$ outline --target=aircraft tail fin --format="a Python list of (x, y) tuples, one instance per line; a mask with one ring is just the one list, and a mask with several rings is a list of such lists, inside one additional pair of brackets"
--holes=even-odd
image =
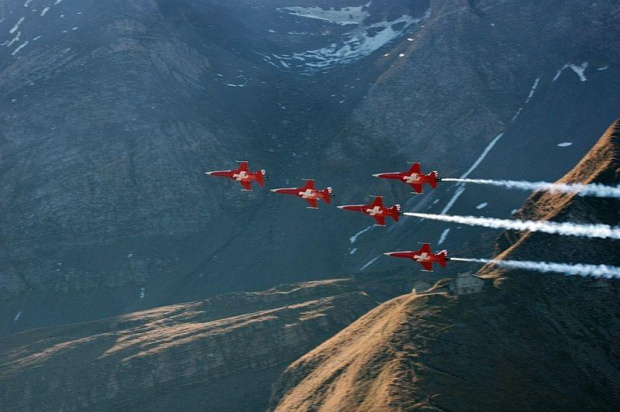
[(435, 189), (437, 188), (437, 182), (438, 172), (434, 171), (433, 172), (429, 174), (429, 183), (432, 188)]
[(399, 220), (400, 215), (402, 214), (401, 210), (401, 206), (398, 204), (397, 204), (391, 208), (390, 211), (392, 212), (392, 216), (395, 222), (398, 222)]
[(266, 175), (266, 171), (263, 169), (257, 172), (257, 181), (260, 186), (264, 186), (265, 182)]
[(442, 251), (437, 254), (439, 260), (438, 261), (441, 266), (445, 268), (446, 266), (447, 251), (445, 250)]
[(335, 197), (332, 187), (325, 188), (322, 192), (324, 196), (324, 201), (328, 204), (332, 203), (331, 202), (331, 199)]

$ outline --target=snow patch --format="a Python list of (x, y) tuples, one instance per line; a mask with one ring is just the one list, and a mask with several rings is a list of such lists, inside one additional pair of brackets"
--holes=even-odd
[(565, 64), (562, 68), (558, 70), (552, 81), (554, 82), (559, 79), (559, 78), (565, 69), (570, 68), (579, 78), (584, 83), (587, 79), (585, 75), (585, 71), (589, 66), (589, 62), (584, 62), (580, 65), (576, 65), (570, 62)]
[(571, 142), (565, 142), (557, 144), (558, 147), (568, 147), (573, 145), (573, 143)]
[(446, 206), (442, 209), (441, 214), (445, 214), (446, 213), (453, 207), (457, 200), (458, 200), (465, 190), (465, 186), (464, 184), (462, 185), (458, 185), (454, 195), (450, 200)]
[(610, 67), (608, 65), (601, 67), (597, 68), (597, 71), (604, 71), (608, 69)]
[(6, 44), (7, 47), (11, 47), (14, 43), (18, 42), (21, 38), (21, 31), (18, 31), (15, 37)]
[(13, 320), (15, 322), (19, 320), (22, 314), (22, 311), (19, 311), (15, 316)]
[(21, 17), (15, 25), (10, 29), (9, 33), (12, 34), (13, 34), (18, 31), (18, 30), (20, 26), (23, 22), (25, 19), (25, 17)]
[(477, 210), (481, 210), (487, 207), (488, 206), (488, 202), (485, 202), (478, 204), (476, 207)]
[(514, 123), (517, 119), (521, 113), (523, 109), (523, 107), (520, 107), (512, 118), (511, 121), (511, 123)]
[(585, 70), (588, 68), (589, 64), (588, 62), (583, 62), (582, 64), (578, 66), (574, 64), (570, 64), (569, 66), (582, 82), (585, 82), (587, 79), (585, 75)]
[(568, 64), (567, 64), (562, 67), (562, 68), (558, 70), (556, 74), (552, 80), (552, 82), (554, 82), (559, 79), (559, 78), (565, 69), (568, 68)]
[(355, 6), (345, 7), (341, 9), (332, 8), (328, 9), (324, 9), (320, 7), (285, 7), (277, 9), (280, 12), (286, 12), (290, 15), (325, 21), (329, 23), (340, 25), (360, 25), (369, 15), (368, 8), (372, 2), (371, 1), (366, 4), (361, 6)]
[(140, 299), (144, 299), (145, 297), (145, 288), (143, 288), (145, 287), (141, 288), (140, 293)]
[(349, 254), (352, 255), (356, 253), (357, 249), (358, 248), (354, 248), (350, 250)]
[(23, 43), (15, 49), (12, 53), (12, 55), (15, 55), (25, 47), (29, 44), (29, 41), (26, 41)]
[(527, 105), (533, 96), (537, 87), (538, 87), (540, 81), (540, 77), (535, 80), (535, 81), (525, 102)]
[[(278, 9), (302, 17), (326, 20), (338, 24), (348, 23), (358, 26), (349, 32), (342, 35), (342, 39), (332, 43), (322, 48), (289, 54), (279, 54), (263, 55), (265, 61), (272, 65), (277, 66), (274, 60), (279, 61), (281, 65), (288, 69), (292, 67), (301, 68), (306, 71), (313, 72), (320, 70), (326, 70), (335, 66), (348, 64), (368, 56), (402, 35), (412, 26), (430, 17), (430, 11), (420, 18), (404, 15), (391, 21), (383, 21), (371, 23), (367, 23), (369, 15), (366, 11), (360, 11), (367, 6), (346, 7), (341, 10), (331, 9), (327, 10), (317, 7), (306, 8), (294, 7)], [(359, 14), (354, 10), (360, 10)]]
[(24, 4), (22, 5), (26, 8), (29, 7), (30, 3), (34, 0), (26, 0)]
[(377, 256), (362, 266), (359, 270), (362, 271), (369, 267), (371, 265), (378, 260), (380, 256)]
[(441, 233), (441, 234), (440, 238), (438, 242), (438, 245), (440, 245), (444, 243), (447, 237), (451, 230), (450, 228), (446, 229)]
[[(468, 177), (480, 164), (484, 160), (488, 154), (493, 148), (498, 141), (503, 137), (504, 133), (500, 133), (493, 139), (485, 149), (481, 155), (474, 163), (460, 178), (464, 179)], [(441, 214), (446, 214), (454, 205), (458, 199), (463, 193), (465, 190), (465, 184), (459, 184), (457, 188), (455, 193), (451, 199), (441, 212)]]
[(41, 12), (40, 16), (45, 16), (50, 9), (50, 7), (48, 6), (44, 8), (43, 9)]
[(374, 225), (372, 225), (368, 227), (359, 232), (354, 235), (350, 237), (350, 243), (353, 244), (357, 241), (358, 237), (367, 232), (376, 228), (378, 226)]

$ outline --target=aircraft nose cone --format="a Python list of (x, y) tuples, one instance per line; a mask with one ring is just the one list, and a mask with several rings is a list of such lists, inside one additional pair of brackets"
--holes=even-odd
[(380, 174), (374, 174), (371, 176), (376, 177), (381, 177), (382, 174), (378, 173)]
[(345, 208), (345, 206), (337, 206), (337, 208), (342, 209), (344, 210)]
[(210, 175), (214, 172), (205, 172), (206, 175)]
[(270, 189), (271, 192), (277, 193), (277, 190), (279, 189)]

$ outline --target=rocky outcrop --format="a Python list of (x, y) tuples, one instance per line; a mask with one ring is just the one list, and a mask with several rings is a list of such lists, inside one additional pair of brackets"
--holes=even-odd
[[(538, 233), (530, 233), (506, 232), (498, 239), (497, 248), (500, 257), (522, 259), (526, 256), (531, 260), (551, 261), (550, 250), (557, 261), (620, 265), (620, 243), (601, 239), (588, 239), (587, 244), (580, 238), (555, 236)], [(541, 192), (532, 195), (515, 215), (518, 219), (564, 222), (605, 224), (613, 226), (620, 222), (620, 200), (611, 198), (583, 197), (576, 193), (570, 194), (561, 194)], [(557, 182), (561, 183), (601, 184), (611, 186), (620, 186), (620, 120), (612, 124), (598, 142), (576, 167)]]
[(284, 286), (264, 292), (230, 294), (202, 301), (170, 306), (89, 323), (35, 330), (0, 339), (0, 402), (3, 411), (73, 410), (212, 410), (263, 410), (267, 405), (271, 384), (286, 365), (345, 327), (384, 300), (409, 291), (412, 283), (408, 276), (386, 274), (367, 278), (330, 280)]
[[(455, 297), (440, 286), (421, 295), (403, 296), (385, 303), (288, 367), (275, 386), (271, 406), (274, 411), (328, 411), (337, 410), (392, 411), (415, 410), (614, 410), (619, 401), (620, 361), (617, 343), (620, 338), (620, 284), (617, 279), (597, 280), (559, 274), (543, 274), (487, 267), (478, 272), (486, 279), (487, 287), (483, 293)], [(569, 241), (562, 237), (525, 233), (497, 258), (567, 262), (579, 262), (620, 265), (617, 241), (576, 238)], [(520, 216), (543, 219), (614, 224), (620, 223), (618, 200), (602, 200), (569, 195), (535, 194), (527, 202)], [(613, 184), (618, 184), (618, 124), (615, 123), (580, 164), (564, 178), (564, 182)]]

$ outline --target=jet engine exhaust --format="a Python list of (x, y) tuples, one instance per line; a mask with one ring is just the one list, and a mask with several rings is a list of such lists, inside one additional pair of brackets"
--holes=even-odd
[(453, 182), (477, 184), (488, 185), (510, 189), (540, 191), (546, 191), (552, 193), (576, 194), (579, 196), (588, 196), (604, 198), (620, 198), (620, 186), (615, 187), (598, 184), (567, 184), (563, 183), (533, 182), (507, 180), (448, 178), (442, 178), (441, 182)]
[(412, 213), (406, 212), (405, 215), (426, 219), (476, 226), (499, 229), (539, 232), (569, 236), (610, 239), (620, 239), (620, 227), (613, 227), (603, 224), (578, 224), (567, 222), (532, 221), (512, 220), (468, 216), (446, 215), (419, 213)]
[(620, 278), (620, 267), (609, 266), (605, 265), (576, 264), (572, 264), (545, 262), (527, 261), (501, 260), (459, 258), (451, 257), (453, 261), (471, 262), (475, 263), (490, 264), (501, 267), (512, 269), (519, 269), (535, 271), (543, 273), (558, 273), (568, 275), (575, 275), (587, 277), (608, 278)]

